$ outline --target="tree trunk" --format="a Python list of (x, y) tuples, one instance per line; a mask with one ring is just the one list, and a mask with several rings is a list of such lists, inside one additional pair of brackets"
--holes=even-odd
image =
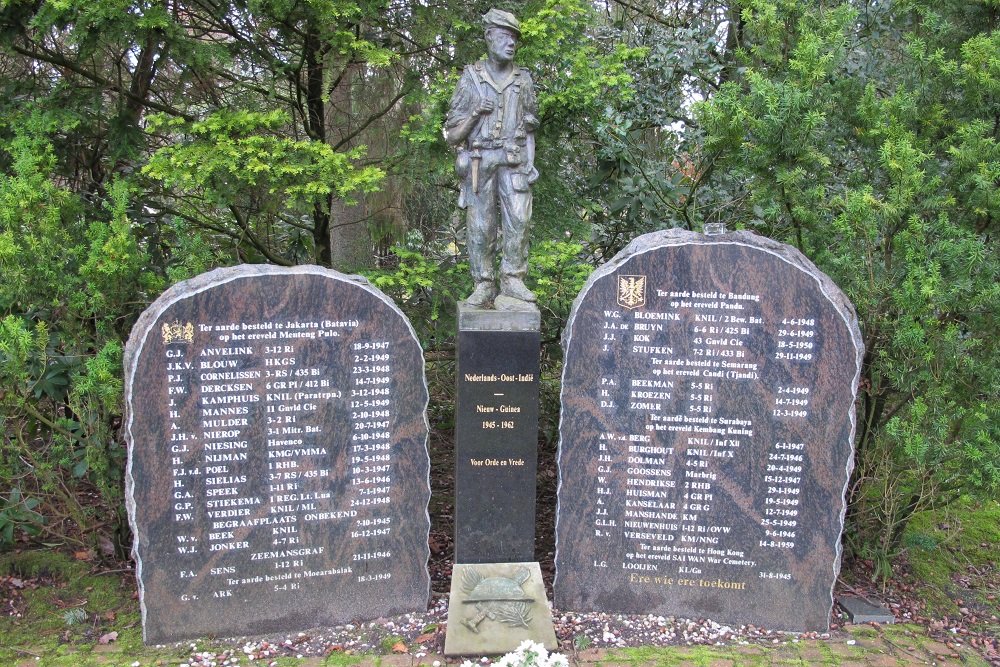
[[(371, 240), (366, 221), (369, 215), (363, 198), (351, 206), (334, 194), (331, 198), (328, 230), (330, 266), (345, 273), (372, 266)], [(328, 62), (337, 77), (330, 91), (325, 113), (326, 141), (334, 147), (348, 139), (346, 145), (340, 145), (339, 150), (348, 150), (365, 142), (358, 136), (348, 140), (355, 132), (359, 104), (355, 97), (355, 86), (360, 85), (361, 63), (337, 63), (334, 55)], [(338, 64), (341, 70), (336, 75)]]
[[(331, 88), (325, 116), (327, 141), (339, 150), (348, 150), (361, 145), (366, 147), (365, 162), (390, 166), (399, 150), (400, 130), (408, 115), (402, 101), (406, 88), (405, 65), (365, 72), (361, 63), (341, 65), (340, 74)], [(336, 198), (331, 199), (329, 229), (330, 257), (332, 267), (345, 272), (378, 265), (380, 258), (401, 238), (406, 226), (402, 212), (406, 187), (405, 180), (389, 173), (380, 185), (380, 191), (358, 197), (355, 205)]]
[(330, 266), (342, 272), (353, 272), (373, 265), (373, 253), (372, 242), (367, 223), (368, 218), (367, 207), (363, 202), (353, 205), (349, 205), (339, 198), (333, 198), (330, 206), (329, 247)]

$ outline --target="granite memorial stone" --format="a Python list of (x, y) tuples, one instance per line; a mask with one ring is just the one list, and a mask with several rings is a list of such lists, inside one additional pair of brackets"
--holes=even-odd
[(564, 336), (565, 355), (560, 432), (555, 602), (558, 609), (704, 617), (728, 624), (749, 624), (785, 631), (827, 630), (833, 601), (832, 589), (839, 570), (846, 486), (853, 463), (854, 403), (864, 349), (852, 305), (831, 280), (795, 249), (744, 231), (711, 237), (675, 229), (641, 237), (592, 275), (574, 305)]
[(429, 465), (425, 411), (428, 400), (421, 348), (408, 321), (387, 297), (360, 278), (316, 267), (284, 268), (246, 265), (212, 271), (169, 288), (138, 320), (126, 348), (127, 501), (133, 533), (145, 641), (153, 643), (207, 635), (227, 635), (301, 629), (426, 609), (428, 598)]

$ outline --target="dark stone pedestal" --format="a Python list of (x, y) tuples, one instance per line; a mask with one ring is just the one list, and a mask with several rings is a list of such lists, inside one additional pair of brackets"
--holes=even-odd
[(459, 304), (459, 317), (456, 422), (456, 458), (455, 563), (529, 562), (534, 560), (534, 532), (539, 382), (540, 315), (537, 309), (510, 311), (485, 310)]

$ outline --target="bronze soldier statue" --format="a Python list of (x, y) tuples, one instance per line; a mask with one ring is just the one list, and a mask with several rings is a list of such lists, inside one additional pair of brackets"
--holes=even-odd
[[(528, 228), (532, 212), (531, 184), (539, 177), (534, 165), (534, 130), (538, 127), (537, 107), (532, 80), (527, 70), (514, 65), (517, 43), (521, 36), (519, 21), (509, 12), (492, 9), (483, 17), (488, 58), (465, 68), (452, 98), (444, 129), (445, 141), (459, 148), (455, 169), (462, 180), (459, 206), (467, 210), (467, 244), (475, 289), (465, 302), (474, 306), (490, 308), (498, 294), (524, 302), (535, 302), (535, 296), (524, 284), (528, 254)], [(500, 252), (500, 278), (498, 291), (495, 262), (499, 245)]]

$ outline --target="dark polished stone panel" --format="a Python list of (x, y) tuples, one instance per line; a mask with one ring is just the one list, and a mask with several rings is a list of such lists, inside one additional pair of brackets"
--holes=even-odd
[(126, 435), (129, 445), (127, 500), (133, 532), (145, 641), (152, 643), (209, 635), (230, 635), (300, 629), (426, 609), (428, 598), (429, 465), (425, 409), (428, 401), (421, 348), (408, 321), (390, 300), (362, 279), (317, 267), (284, 268), (246, 265), (212, 271), (169, 288), (139, 319), (126, 346)]
[(852, 305), (828, 277), (794, 249), (744, 231), (712, 237), (675, 230), (642, 236), (593, 274), (575, 303), (565, 333), (560, 435), (555, 604), (559, 609), (667, 614), (792, 631), (827, 630), (840, 559), (845, 489), (853, 463), (854, 402), (864, 349)]
[(455, 550), (457, 563), (525, 562), (534, 560), (534, 521), (538, 415), (540, 335), (538, 329), (522, 331), (493, 331), (461, 328), (458, 335), (458, 366), (456, 420), (456, 457)]

